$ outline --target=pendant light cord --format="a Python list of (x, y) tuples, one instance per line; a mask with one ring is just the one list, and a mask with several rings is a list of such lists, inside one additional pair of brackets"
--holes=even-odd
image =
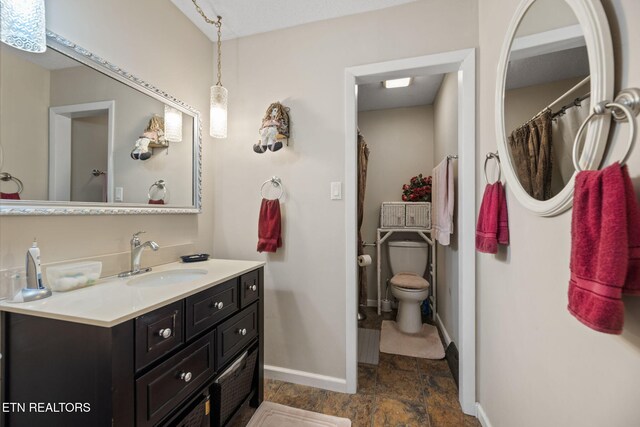
[(217, 21), (215, 21), (206, 16), (206, 15), (199, 5), (197, 4), (196, 0), (192, 0), (195, 7), (198, 12), (204, 19), (206, 23), (214, 25), (217, 27), (217, 54), (218, 52), (217, 61), (217, 86), (222, 86), (221, 81), (221, 35), (222, 17), (217, 15)]

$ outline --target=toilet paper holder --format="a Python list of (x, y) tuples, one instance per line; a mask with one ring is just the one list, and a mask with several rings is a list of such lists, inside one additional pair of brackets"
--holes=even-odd
[(362, 247), (376, 247), (377, 245), (377, 243), (373, 242), (375, 243), (368, 243), (364, 241), (362, 243)]

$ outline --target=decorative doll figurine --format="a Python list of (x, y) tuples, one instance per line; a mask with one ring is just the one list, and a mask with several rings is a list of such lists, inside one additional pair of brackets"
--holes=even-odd
[(269, 150), (273, 152), (280, 150), (283, 146), (283, 142), (289, 137), (289, 124), (288, 109), (278, 102), (271, 104), (267, 110), (263, 119), (261, 127), (259, 131), (260, 135), (260, 141), (252, 147), (255, 153), (263, 153)]
[(135, 143), (134, 148), (131, 152), (131, 157), (136, 160), (147, 160), (152, 156), (153, 152), (149, 145), (153, 143), (156, 144), (167, 145), (167, 144), (164, 138), (164, 119), (156, 115), (155, 114), (150, 120), (148, 125), (143, 134)]

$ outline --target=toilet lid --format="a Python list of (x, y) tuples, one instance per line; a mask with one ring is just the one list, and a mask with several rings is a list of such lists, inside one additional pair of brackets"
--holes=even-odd
[(414, 273), (398, 273), (391, 278), (390, 283), (395, 286), (410, 289), (425, 289), (430, 286), (429, 282), (422, 277)]

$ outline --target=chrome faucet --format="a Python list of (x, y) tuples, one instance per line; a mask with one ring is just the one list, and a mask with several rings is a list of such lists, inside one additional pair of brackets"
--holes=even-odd
[(134, 234), (130, 242), (131, 246), (131, 270), (129, 271), (120, 273), (117, 277), (128, 277), (134, 275), (151, 271), (151, 267), (140, 269), (140, 260), (143, 250), (147, 247), (151, 248), (153, 251), (157, 251), (159, 249), (159, 245), (153, 241), (147, 241), (142, 244), (138, 235), (145, 233), (144, 231), (140, 231)]

